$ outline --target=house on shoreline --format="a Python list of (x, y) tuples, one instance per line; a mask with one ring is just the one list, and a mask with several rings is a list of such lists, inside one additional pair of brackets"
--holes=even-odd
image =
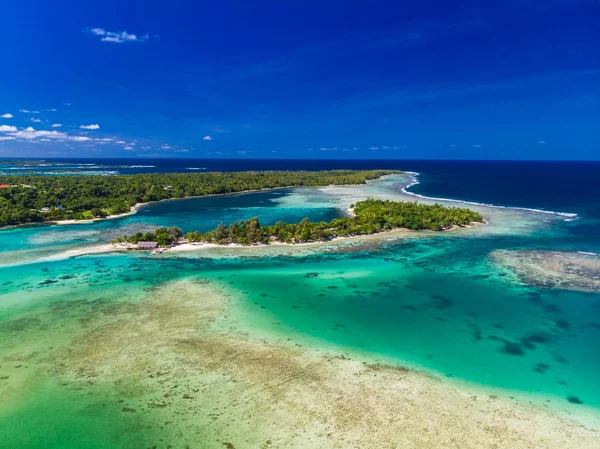
[(157, 242), (154, 242), (140, 241), (135, 248), (135, 249), (146, 250), (153, 250), (157, 248), (158, 246)]

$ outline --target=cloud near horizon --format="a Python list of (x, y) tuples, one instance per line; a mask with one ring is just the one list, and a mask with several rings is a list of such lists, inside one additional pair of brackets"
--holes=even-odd
[(95, 130), (100, 129), (100, 126), (97, 124), (92, 124), (88, 125), (82, 125), (81, 124), (80, 129)]
[(63, 141), (84, 142), (94, 140), (86, 136), (75, 136), (67, 134), (63, 132), (56, 131), (36, 130), (32, 127), (28, 127), (24, 129), (18, 130), (16, 126), (0, 125), (0, 131), (7, 134), (0, 140), (24, 140), (29, 141), (39, 139), (41, 141)]
[(96, 36), (101, 37), (100, 41), (103, 42), (115, 43), (134, 42), (141, 42), (145, 41), (149, 39), (149, 35), (138, 36), (132, 33), (128, 33), (127, 31), (111, 32), (106, 30), (102, 28), (93, 28), (88, 30), (88, 32)]
[(203, 140), (208, 141), (213, 140), (212, 137), (207, 135), (208, 136), (203, 137), (202, 141)]
[(9, 119), (13, 118), (14, 116), (11, 114), (9, 113), (8, 113), (1, 115), (0, 118)]
[(38, 131), (31, 127), (28, 127), (23, 130), (17, 131), (9, 134), (18, 139), (33, 140), (39, 138), (53, 139), (64, 140), (68, 140), (78, 142), (89, 141), (91, 138), (84, 136), (70, 136), (63, 132), (53, 131)]

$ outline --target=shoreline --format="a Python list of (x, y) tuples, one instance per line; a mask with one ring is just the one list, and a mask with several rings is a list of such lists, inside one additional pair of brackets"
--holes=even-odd
[[(268, 248), (297, 248), (314, 246), (317, 247), (337, 242), (347, 242), (390, 237), (413, 237), (417, 235), (423, 235), (432, 236), (442, 233), (463, 230), (471, 230), (478, 226), (487, 225), (486, 221), (480, 223), (474, 222), (466, 226), (452, 226), (451, 228), (440, 231), (431, 231), (427, 230), (419, 231), (404, 228), (392, 229), (371, 234), (363, 234), (338, 237), (328, 240), (323, 240), (311, 242), (290, 243), (284, 242), (257, 243), (250, 245), (243, 245), (239, 243), (234, 243), (222, 244), (205, 242), (183, 243), (168, 247), (160, 247), (162, 255), (167, 252), (172, 253), (183, 253), (213, 249), (244, 250), (254, 250)], [(104, 243), (102, 244), (68, 250), (53, 257), (59, 258), (68, 257), (77, 257), (95, 254), (112, 253), (133, 252), (141, 254), (149, 252), (149, 250), (139, 250), (132, 244), (120, 244)]]
[(345, 236), (340, 236), (327, 240), (294, 243), (280, 242), (276, 241), (267, 243), (260, 243), (245, 245), (237, 243), (220, 244), (204, 242), (190, 243), (184, 243), (165, 248), (165, 251), (182, 252), (191, 251), (206, 248), (256, 248), (278, 246), (291, 247), (324, 245), (329, 243), (336, 242), (365, 239), (371, 237), (384, 236), (394, 234), (401, 234), (414, 235), (417, 233), (426, 233), (429, 235), (439, 233), (449, 232), (461, 229), (471, 229), (476, 226), (487, 224), (485, 220), (482, 222), (471, 222), (469, 225), (461, 226), (454, 225), (449, 228), (438, 231), (424, 230), (413, 230), (405, 228), (401, 228), (391, 229), (370, 234), (361, 234)]
[[(142, 203), (137, 203), (130, 208), (130, 212), (126, 212), (121, 214), (110, 215), (106, 217), (79, 220), (75, 219), (70, 219), (54, 221), (48, 221), (40, 223), (41, 224), (61, 225), (82, 224), (90, 223), (126, 217), (136, 214), (140, 210), (153, 204), (157, 204), (162, 202), (177, 201), (212, 197), (227, 196), (239, 194), (260, 193), (258, 192), (295, 188), (300, 188), (305, 186), (285, 186), (283, 187), (278, 187), (259, 189), (245, 190), (237, 192), (204, 195), (200, 196), (192, 196), (181, 198), (170, 198)], [(16, 227), (26, 225), (28, 224), (24, 224), (22, 225), (16, 225)], [(318, 186), (321, 187), (328, 187), (326, 186)]]
[(318, 186), (287, 186), (245, 190), (234, 192), (202, 195), (200, 196), (190, 196), (182, 198), (170, 198), (142, 203), (137, 203), (130, 207), (130, 212), (126, 212), (119, 214), (110, 215), (105, 217), (86, 219), (75, 219), (53, 220), (29, 223), (23, 223), (10, 226), (0, 227), (0, 231), (3, 229), (9, 229), (32, 226), (53, 225), (64, 226), (62, 225), (84, 224), (88, 224), (108, 220), (122, 218), (136, 214), (140, 210), (153, 204), (171, 201), (178, 201), (203, 198), (248, 194), (269, 191), (273, 191), (285, 189), (291, 189), (312, 187), (316, 188), (333, 187), (359, 186), (368, 184), (371, 181), (375, 181), (392, 176), (402, 175), (410, 172), (397, 173), (399, 174), (384, 175), (374, 180), (366, 180), (364, 184), (334, 184)]

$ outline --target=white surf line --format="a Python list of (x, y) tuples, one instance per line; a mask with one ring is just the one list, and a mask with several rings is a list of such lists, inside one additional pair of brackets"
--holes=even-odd
[(430, 200), (453, 202), (464, 204), (494, 208), (520, 210), (555, 215), (572, 218), (577, 217), (577, 213), (569, 213), (550, 211), (539, 209), (511, 206), (503, 206), (456, 199), (430, 197), (407, 191), (409, 188), (420, 183), (418, 179), (419, 173), (415, 172), (407, 172), (407, 173), (412, 175), (412, 182), (401, 189), (402, 192), (408, 195)]

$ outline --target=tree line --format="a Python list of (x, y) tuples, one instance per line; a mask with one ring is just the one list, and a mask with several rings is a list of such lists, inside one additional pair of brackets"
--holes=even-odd
[(0, 176), (0, 185), (8, 185), (8, 188), (0, 188), (0, 226), (70, 219), (93, 219), (128, 212), (135, 204), (170, 199), (232, 193), (254, 190), (287, 187), (363, 184), (368, 180), (375, 179), (385, 175), (402, 173), (396, 170), (331, 170), (327, 171), (285, 171), (173, 174), (148, 174), (97, 176)]
[[(257, 244), (267, 244), (272, 242), (297, 243), (324, 241), (337, 237), (342, 237), (373, 234), (394, 229), (425, 230), (439, 231), (448, 229), (454, 226), (463, 226), (476, 222), (483, 222), (483, 217), (478, 213), (466, 208), (448, 207), (438, 204), (430, 205), (414, 202), (399, 202), (388, 200), (367, 199), (352, 205), (354, 215), (350, 217), (337, 218), (329, 222), (310, 222), (306, 217), (298, 223), (279, 222), (270, 226), (261, 226), (258, 217), (232, 223), (228, 226), (221, 222), (214, 230), (204, 233), (193, 231), (186, 233), (186, 239), (190, 242), (214, 243), (223, 245), (235, 243), (244, 245)], [(113, 243), (125, 242), (152, 241), (150, 233), (145, 235), (139, 233), (133, 236), (117, 239)]]

